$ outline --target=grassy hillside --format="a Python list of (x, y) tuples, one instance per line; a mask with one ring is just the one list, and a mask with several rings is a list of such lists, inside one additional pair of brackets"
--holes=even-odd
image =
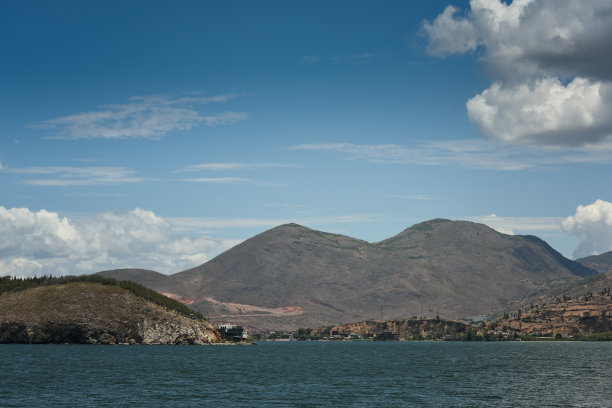
[(117, 286), (128, 291), (141, 298), (175, 311), (187, 316), (194, 316), (199, 319), (203, 318), (202, 314), (173, 299), (167, 297), (140, 284), (130, 281), (118, 281), (114, 279), (96, 275), (82, 275), (80, 276), (52, 277), (46, 276), (22, 279), (7, 277), (0, 277), (0, 295), (4, 293), (12, 293), (43, 286), (61, 285), (69, 283), (82, 282), (88, 282), (97, 283), (110, 286)]
[(184, 305), (172, 308), (172, 304), (134, 284), (79, 277), (56, 279), (40, 278), (23, 281), (2, 279), (3, 292), (0, 296), (0, 343), (105, 343), (184, 344), (195, 343), (202, 344), (216, 341), (218, 334), (213, 326), (205, 320), (195, 320), (186, 315)]

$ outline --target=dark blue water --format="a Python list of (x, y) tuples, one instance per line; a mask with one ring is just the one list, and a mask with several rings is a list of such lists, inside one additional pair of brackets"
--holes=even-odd
[(409, 342), (396, 343), (350, 342), (346, 343), (320, 342), (296, 343), (263, 343), (256, 346), (94, 346), (62, 345), (0, 345), (0, 407), (121, 407), (126, 406), (147, 407), (246, 406), (308, 407), (327, 406), (341, 407), (408, 406), (441, 407), (519, 406), (542, 407), (612, 407), (612, 343), (479, 343)]

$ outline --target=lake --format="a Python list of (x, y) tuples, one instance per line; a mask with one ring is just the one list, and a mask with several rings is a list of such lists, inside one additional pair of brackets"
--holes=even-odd
[(303, 407), (333, 406), (338, 407), (421, 406), (425, 407), (536, 406), (612, 407), (612, 342), (494, 342), (488, 343), (458, 342), (268, 342), (252, 346), (112, 346), (78, 345), (0, 345), (0, 407), (121, 407), (125, 406), (150, 407), (244, 406)]

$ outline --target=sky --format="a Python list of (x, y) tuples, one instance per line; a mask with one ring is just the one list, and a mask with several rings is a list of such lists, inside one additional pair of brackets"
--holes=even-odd
[(134, 267), (172, 273), (197, 266), (250, 237), (281, 224), (291, 222), (372, 242), (384, 240), (419, 222), (437, 218), (481, 222), (503, 233), (537, 235), (569, 258), (612, 251), (612, 1), (500, 0), (445, 1), (129, 1), (23, 1), (0, 1), (0, 275), (20, 276), (82, 274), (108, 269)]

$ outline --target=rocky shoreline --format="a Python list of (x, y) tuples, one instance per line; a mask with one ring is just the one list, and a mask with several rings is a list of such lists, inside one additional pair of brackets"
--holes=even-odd
[(63, 285), (57, 285), (26, 290), (0, 296), (0, 343), (28, 344), (211, 344), (219, 342), (221, 338), (214, 325), (203, 319), (193, 318), (137, 297), (127, 291), (113, 286), (80, 282)]

